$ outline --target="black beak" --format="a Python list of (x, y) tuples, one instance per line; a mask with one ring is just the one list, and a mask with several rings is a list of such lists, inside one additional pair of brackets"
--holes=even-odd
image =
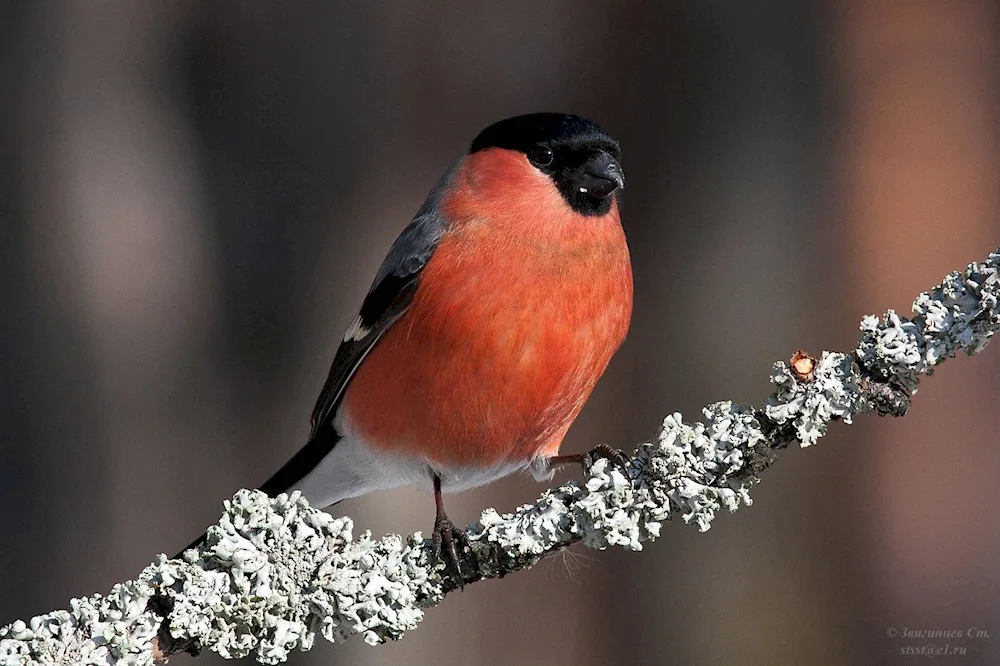
[(581, 167), (581, 171), (578, 181), (578, 186), (580, 194), (588, 194), (603, 200), (619, 189), (624, 187), (624, 175), (618, 162), (609, 153), (602, 151), (588, 158)]

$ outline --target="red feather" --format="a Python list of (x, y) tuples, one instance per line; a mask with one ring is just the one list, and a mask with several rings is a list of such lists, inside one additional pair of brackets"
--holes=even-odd
[(440, 205), (451, 226), (426, 268), (410, 309), (380, 340), (357, 371), (344, 395), (346, 421), (374, 448), (418, 456), (443, 465), (488, 467), (507, 461), (529, 461), (537, 456), (555, 456), (563, 437), (627, 333), (632, 307), (632, 272), (616, 202), (605, 216), (583, 216), (570, 209), (549, 178), (530, 165), (523, 153), (493, 147), (466, 157)]

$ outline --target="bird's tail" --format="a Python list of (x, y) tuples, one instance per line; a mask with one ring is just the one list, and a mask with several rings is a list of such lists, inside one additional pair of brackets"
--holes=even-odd
[[(330, 423), (317, 431), (310, 441), (273, 475), (258, 488), (272, 498), (279, 494), (290, 490), (321, 462), (320, 461), (332, 450), (342, 437)], [(204, 533), (173, 558), (180, 558), (185, 551), (200, 546), (208, 534)]]

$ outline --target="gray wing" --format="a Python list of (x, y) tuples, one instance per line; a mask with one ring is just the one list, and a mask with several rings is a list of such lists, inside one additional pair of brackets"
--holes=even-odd
[(363, 359), (381, 337), (402, 315), (410, 305), (419, 283), (420, 274), (436, 248), (444, 228), (444, 222), (435, 214), (416, 217), (395, 242), (364, 301), (360, 310), (337, 351), (325, 383), (312, 413), (310, 440), (331, 420), (348, 382)]
[[(340, 435), (331, 427), (331, 421), (347, 385), (358, 366), (384, 333), (399, 319), (409, 306), (418, 287), (420, 275), (435, 251), (446, 229), (446, 222), (438, 211), (438, 202), (454, 171), (454, 166), (437, 184), (418, 213), (395, 241), (382, 264), (355, 320), (337, 351), (328, 376), (312, 414), (312, 426), (309, 441), (259, 488), (272, 497), (291, 488), (315, 468), (339, 441)], [(204, 534), (187, 547), (195, 547), (205, 539)]]
[(382, 336), (403, 314), (411, 303), (424, 268), (434, 253), (446, 228), (446, 222), (436, 209), (440, 194), (452, 174), (451, 170), (432, 191), (421, 210), (400, 235), (390, 249), (356, 317), (337, 351), (328, 376), (312, 413), (310, 440), (332, 420), (348, 382), (364, 358)]
[(316, 467), (338, 443), (340, 436), (332, 426), (332, 421), (347, 385), (359, 365), (385, 332), (400, 318), (409, 306), (418, 287), (421, 274), (437, 247), (446, 229), (446, 222), (438, 211), (438, 201), (455, 168), (439, 181), (418, 213), (396, 240), (384, 260), (355, 320), (337, 351), (325, 383), (313, 411), (309, 441), (259, 488), (269, 495), (275, 496), (292, 488)]

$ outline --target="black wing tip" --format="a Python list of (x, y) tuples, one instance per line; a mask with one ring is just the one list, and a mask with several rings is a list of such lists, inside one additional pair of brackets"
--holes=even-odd
[[(317, 466), (342, 438), (340, 434), (333, 428), (331, 423), (325, 427), (321, 427), (305, 446), (301, 449), (284, 465), (264, 483), (260, 485), (259, 489), (270, 497), (275, 497), (283, 492), (287, 492)], [(207, 532), (201, 535), (171, 559), (180, 559), (186, 551), (201, 546), (207, 538)]]
[(288, 492), (317, 466), (333, 449), (342, 437), (329, 421), (320, 425), (307, 444), (297, 452), (273, 475), (258, 488), (272, 498), (284, 492)]

